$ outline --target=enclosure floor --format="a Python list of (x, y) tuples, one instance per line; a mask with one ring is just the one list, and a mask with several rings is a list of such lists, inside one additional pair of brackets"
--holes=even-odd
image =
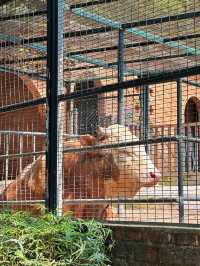
[[(157, 199), (162, 197), (167, 198), (177, 198), (178, 196), (178, 186), (172, 186), (158, 185), (154, 186), (156, 187), (143, 188), (138, 192), (134, 198), (134, 199), (145, 198), (153, 198)], [(198, 186), (194, 185), (190, 185), (188, 186), (183, 186), (184, 196), (188, 198), (189, 197), (195, 197), (199, 195), (200, 195), (200, 185)]]
[[(148, 204), (138, 204), (130, 206), (131, 205), (124, 206), (120, 212), (120, 219), (118, 218), (112, 219), (112, 220), (140, 222), (147, 222), (170, 223), (179, 223), (179, 207), (177, 203), (169, 204), (165, 203), (161, 203), (155, 204), (150, 203)], [(197, 202), (188, 204), (188, 202), (185, 202), (184, 213), (184, 223), (196, 224), (200, 224), (200, 203), (199, 201)], [(116, 208), (114, 212), (117, 212)]]
[[(157, 186), (153, 188), (145, 188), (141, 189), (139, 193), (133, 199), (142, 199), (146, 198), (153, 199), (160, 199), (160, 201), (155, 203), (141, 203), (125, 204), (121, 204), (120, 209), (114, 208), (114, 213), (120, 212), (120, 219), (114, 219), (112, 220), (129, 221), (154, 222), (175, 223), (179, 223), (179, 204), (176, 202), (164, 202), (164, 198), (172, 199), (173, 198), (178, 200), (178, 186)], [(194, 201), (184, 201), (184, 223), (200, 224), (200, 200), (194, 200), (200, 193), (200, 186), (184, 186), (184, 194), (185, 198), (191, 197)]]

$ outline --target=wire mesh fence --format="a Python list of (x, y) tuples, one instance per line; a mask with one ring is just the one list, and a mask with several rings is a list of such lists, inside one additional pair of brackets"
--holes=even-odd
[(200, 1), (190, 1), (110, 0), (84, 0), (28, 1), (0, 1), (0, 164), (1, 192), (0, 207), (27, 210), (38, 213), (45, 205), (59, 214), (70, 212), (77, 218), (93, 218), (110, 221), (199, 224), (200, 210), (200, 200), (199, 196), (200, 184), (200, 67), (199, 63), (200, 51)]

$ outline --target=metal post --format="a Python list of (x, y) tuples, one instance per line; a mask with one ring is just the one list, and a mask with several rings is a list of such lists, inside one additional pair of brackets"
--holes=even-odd
[(78, 109), (76, 108), (74, 108), (73, 113), (73, 123), (74, 123), (73, 127), (73, 131), (75, 135), (78, 135)]
[(182, 81), (180, 78), (177, 82), (177, 135), (179, 136), (178, 143), (178, 183), (179, 203), (179, 223), (183, 223), (184, 221), (184, 200), (183, 181), (183, 171), (184, 163), (183, 165), (184, 155), (184, 144), (181, 138), (182, 134), (183, 134), (182, 125)]
[[(148, 85), (144, 85), (141, 89), (140, 100), (140, 104), (141, 112), (140, 110), (141, 115), (141, 119), (140, 124), (141, 122), (141, 128), (140, 137), (145, 140), (147, 141), (149, 136), (149, 89)], [(148, 146), (146, 143), (145, 147), (147, 154), (148, 152)]]
[[(58, 103), (58, 124), (57, 128), (58, 132), (58, 136), (57, 143), (58, 147), (57, 166), (57, 215), (61, 217), (63, 210), (63, 165), (64, 161), (63, 159), (64, 137), (64, 129), (66, 125), (67, 110), (66, 109), (66, 102), (63, 101)], [(64, 41), (63, 37), (64, 31), (64, 9), (65, 1), (63, 0), (59, 0), (58, 13), (58, 49), (59, 53), (58, 58), (59, 65), (58, 66), (58, 95), (61, 95), (66, 94), (66, 88), (64, 85), (64, 75), (63, 77), (64, 69)]]
[[(33, 152), (36, 152), (36, 136), (33, 136)], [(33, 159), (34, 162), (36, 160), (36, 156), (34, 154)]]
[[(69, 102), (68, 100), (69, 105), (68, 120), (67, 122), (68, 126), (68, 132), (69, 134), (73, 134), (74, 132), (74, 128), (73, 130), (74, 124), (74, 101), (72, 98)], [(73, 93), (75, 90), (75, 83), (71, 83), (70, 86), (70, 93)]]
[[(172, 144), (170, 141), (168, 144), (168, 176), (172, 177), (171, 176), (172, 174)], [(171, 136), (171, 128), (169, 125), (168, 130), (168, 136)]]
[(61, 186), (60, 181), (62, 180), (61, 161), (62, 155), (60, 155), (62, 147), (61, 135), (62, 127), (59, 122), (60, 116), (60, 110), (58, 107), (58, 95), (63, 88), (63, 32), (64, 10), (64, 0), (53, 0), (55, 1), (47, 0), (47, 16), (48, 20), (47, 27), (47, 66), (48, 70), (47, 89), (47, 98), (48, 102), (47, 109), (48, 121), (47, 136), (48, 134), (47, 143), (47, 159), (48, 191), (47, 206), (50, 211), (57, 214), (60, 208), (60, 190)]
[[(125, 70), (124, 55), (125, 45), (124, 30), (119, 30), (118, 50), (118, 82), (119, 86), (118, 89), (118, 124), (124, 125), (125, 123), (125, 110), (124, 95), (124, 91), (122, 83), (123, 83), (124, 79)], [(117, 210), (118, 208), (118, 213), (119, 217), (123, 217), (124, 205), (125, 204), (118, 204)]]
[(124, 91), (122, 84), (124, 80), (124, 73), (125, 69), (124, 58), (124, 49), (125, 45), (124, 40), (124, 32), (123, 30), (119, 30), (119, 35), (118, 54), (118, 82), (119, 86), (118, 93), (118, 123), (120, 124), (124, 124), (125, 122), (125, 116)]
[[(6, 158), (5, 173), (5, 187), (7, 187), (8, 181), (8, 177), (9, 171), (8, 173), (9, 167), (9, 159), (7, 156)], [(8, 157), (9, 153), (9, 134), (6, 134), (6, 154)]]
[[(162, 140), (161, 145), (162, 157), (161, 158), (162, 162), (162, 166), (161, 175), (164, 176), (165, 174), (164, 169), (165, 171), (165, 146), (163, 141)], [(161, 136), (164, 137), (165, 131), (164, 133), (165, 129), (164, 131), (164, 126), (162, 126), (161, 131)], [(163, 185), (162, 188), (163, 190)]]
[[(148, 141), (149, 133), (149, 89), (148, 85), (144, 85), (143, 90), (143, 134), (144, 140)], [(147, 144), (145, 145), (146, 151), (148, 154), (148, 146)]]
[[(23, 135), (20, 135), (19, 138), (19, 154), (22, 154), (23, 152)], [(22, 159), (24, 158), (20, 157), (19, 160), (19, 172), (21, 175), (22, 171)]]

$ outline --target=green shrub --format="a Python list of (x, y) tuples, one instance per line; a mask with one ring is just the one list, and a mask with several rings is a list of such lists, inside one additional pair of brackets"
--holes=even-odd
[(112, 246), (112, 241), (107, 241), (111, 236), (111, 231), (100, 223), (93, 221), (74, 220), (68, 216), (56, 217), (51, 214), (47, 214), (37, 218), (25, 213), (18, 212), (18, 213), (4, 212), (0, 214), (0, 265), (8, 266), (15, 266), (19, 265), (30, 266), (60, 266), (64, 265), (77, 266), (99, 266), (110, 265), (108, 254)]

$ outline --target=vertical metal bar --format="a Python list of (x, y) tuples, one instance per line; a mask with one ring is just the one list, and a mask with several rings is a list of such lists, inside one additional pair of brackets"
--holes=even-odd
[[(57, 129), (58, 133), (57, 136), (58, 138), (57, 143), (58, 147), (57, 164), (57, 215), (60, 216), (62, 215), (63, 207), (63, 162), (64, 164), (63, 158), (64, 136), (64, 128), (66, 124), (66, 103), (61, 101), (58, 105), (58, 122)], [(61, 95), (66, 93), (64, 85), (63, 69), (64, 67), (64, 41), (63, 37), (64, 31), (64, 9), (65, 1), (63, 0), (59, 0), (58, 13), (58, 52), (59, 50), (58, 59), (58, 95)]]
[(144, 137), (144, 86), (141, 86), (140, 89), (140, 117), (139, 121), (140, 129), (140, 135), (139, 133), (140, 139), (142, 139), (143, 141)]
[[(158, 150), (158, 143), (155, 143), (154, 146), (154, 159), (155, 165), (159, 165)], [(156, 127), (155, 130), (155, 138), (159, 136), (158, 127)]]
[[(6, 158), (5, 173), (5, 187), (7, 187), (8, 181), (8, 173), (9, 163), (9, 159), (7, 156)], [(9, 134), (6, 134), (6, 156), (10, 155), (9, 154)]]
[[(184, 170), (187, 174), (188, 170), (188, 146), (186, 141), (185, 144), (185, 152), (184, 156), (185, 166)], [(184, 132), (185, 136), (188, 136), (188, 133), (187, 126), (184, 127)]]
[[(142, 101), (142, 129), (142, 133), (144, 140), (148, 141), (149, 133), (149, 89), (147, 85), (145, 85), (143, 86)], [(148, 154), (148, 146), (147, 144), (145, 145), (146, 151)]]
[[(33, 152), (36, 152), (36, 137), (34, 134), (33, 139)], [(36, 160), (36, 156), (34, 154), (33, 159), (34, 162)]]
[(119, 34), (118, 53), (118, 82), (119, 86), (118, 91), (118, 123), (120, 124), (124, 124), (125, 122), (125, 111), (124, 94), (124, 90), (122, 86), (122, 84), (124, 80), (124, 73), (125, 69), (124, 58), (124, 49), (125, 45), (124, 36), (124, 30), (119, 30)]
[[(199, 159), (199, 154), (198, 143), (195, 143), (196, 153), (196, 172), (198, 172), (199, 166), (199, 162), (198, 157)], [(198, 127), (196, 124), (196, 138), (198, 138)]]
[[(190, 142), (188, 142), (188, 164), (189, 166), (188, 171), (192, 171), (192, 143)], [(189, 123), (188, 126), (189, 124), (188, 129), (189, 127), (188, 134), (191, 138), (192, 136), (192, 127)]]
[[(197, 170), (199, 173), (200, 169), (200, 144), (198, 143), (197, 142), (198, 155), (197, 160), (198, 158), (198, 168)], [(200, 133), (199, 135), (200, 131), (199, 123), (198, 122), (197, 131), (197, 136), (199, 139), (200, 135)]]
[[(125, 108), (124, 89), (122, 85), (122, 84), (124, 80), (124, 76), (125, 68), (124, 59), (125, 41), (124, 34), (124, 30), (119, 30), (118, 50), (118, 85), (119, 83), (118, 92), (118, 124), (124, 125), (125, 123)], [(119, 217), (123, 217), (124, 208), (124, 204), (118, 204), (117, 207), (118, 211), (118, 215)]]
[[(185, 158), (185, 166), (186, 164), (185, 171), (188, 173), (190, 170), (190, 142), (186, 142), (185, 145), (186, 149)], [(189, 116), (189, 106), (190, 105), (186, 104), (186, 113), (185, 124), (186, 122), (185, 131), (185, 135), (189, 137), (190, 135), (191, 127), (190, 129)]]
[(59, 202), (58, 198), (59, 194), (59, 177), (62, 173), (62, 171), (60, 172), (58, 168), (58, 159), (60, 162), (60, 157), (58, 153), (60, 149), (60, 139), (59, 141), (60, 134), (58, 131), (58, 95), (61, 89), (63, 82), (63, 70), (62, 72), (63, 64), (63, 34), (62, 27), (63, 29), (64, 11), (64, 0), (53, 0), (55, 1), (48, 0), (47, 3), (47, 64), (48, 73), (47, 86), (48, 114), (48, 121), (47, 136), (48, 134), (47, 143), (47, 164), (48, 186), (48, 191), (47, 206), (50, 211), (57, 214), (57, 209), (59, 206)]
[[(4, 143), (4, 141), (1, 141), (5, 138), (3, 137), (2, 139), (2, 135), (0, 131), (0, 150), (3, 151), (2, 143)], [(4, 165), (2, 165), (2, 174), (4, 170)], [(0, 181), (2, 181), (2, 177), (1, 175)]]
[[(196, 147), (195, 143), (192, 143), (192, 159), (191, 157), (192, 161), (192, 171), (195, 172), (196, 170)], [(195, 126), (190, 127), (192, 128), (192, 137), (195, 138)]]
[[(20, 135), (19, 138), (20, 139), (19, 142), (20, 142), (19, 145), (19, 153), (22, 154), (23, 152), (23, 135)], [(19, 174), (23, 173), (22, 172), (22, 158), (24, 157), (20, 157), (19, 160)]]
[[(145, 85), (141, 87), (140, 92), (140, 117), (141, 115), (140, 124), (140, 138), (145, 140), (148, 141), (149, 133), (149, 87), (146, 85)], [(148, 144), (147, 143), (145, 146), (145, 147), (147, 154), (149, 149)]]
[[(162, 170), (161, 175), (164, 176), (165, 176), (165, 148), (163, 140), (161, 143), (161, 152), (162, 156), (161, 154), (162, 165), (162, 169), (161, 172)], [(161, 136), (164, 137), (164, 132), (165, 134), (164, 130), (164, 126), (162, 126), (161, 129)], [(162, 187), (163, 189), (163, 186)]]
[(73, 118), (74, 125), (73, 126), (74, 134), (77, 135), (78, 133), (78, 109), (76, 108), (74, 108), (73, 112), (73, 116), (74, 120)]
[[(177, 143), (174, 143), (173, 148), (174, 146), (174, 153), (175, 161), (174, 159), (175, 165), (174, 169), (175, 173), (178, 173), (178, 147)], [(177, 128), (178, 127), (174, 128), (174, 135), (177, 135)]]
[[(171, 142), (168, 142), (168, 176), (170, 176), (171, 178), (172, 172), (172, 151)], [(168, 129), (168, 136), (171, 136), (171, 126), (169, 126)]]
[[(73, 134), (74, 132), (74, 127), (73, 129), (74, 125), (74, 101), (73, 99), (68, 102), (69, 104), (69, 108), (68, 123), (68, 130), (69, 134)], [(72, 83), (70, 85), (70, 93), (73, 93), (75, 89), (75, 85), (76, 84)]]
[(178, 183), (179, 203), (179, 223), (183, 223), (184, 221), (184, 200), (183, 181), (183, 176), (184, 168), (183, 170), (184, 164), (183, 165), (184, 155), (184, 144), (181, 138), (182, 134), (183, 134), (182, 129), (182, 81), (180, 78), (177, 82), (177, 135), (179, 136), (178, 143)]

